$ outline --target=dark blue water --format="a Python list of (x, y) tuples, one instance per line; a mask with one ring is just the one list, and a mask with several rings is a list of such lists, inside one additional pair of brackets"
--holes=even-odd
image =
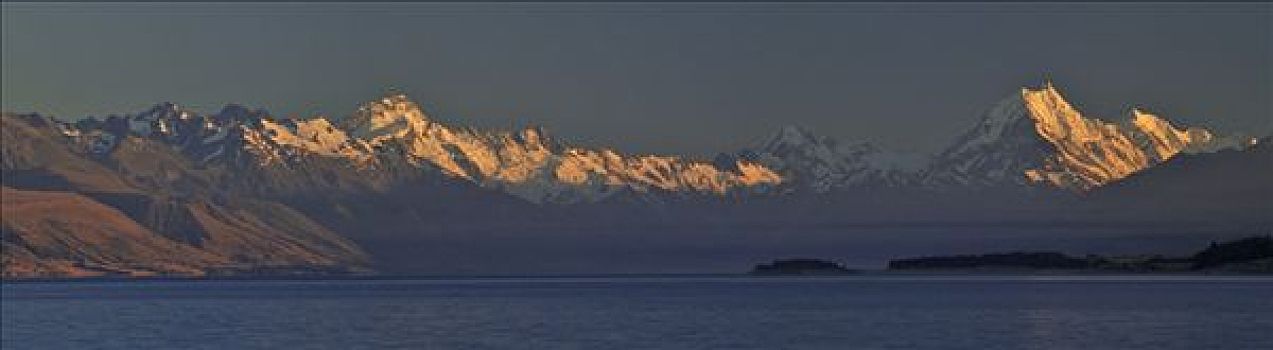
[(305, 281), (196, 281), (4, 283), (2, 349), (111, 349), (178, 348), (182, 349), (529, 348), (607, 349), (612, 348), (716, 348), (905, 349), (910, 348), (1015, 349), (1273, 349), (1273, 277), (1122, 276), (1050, 277), (930, 277), (862, 276), (839, 278), (672, 277), (662, 278), (537, 278)]

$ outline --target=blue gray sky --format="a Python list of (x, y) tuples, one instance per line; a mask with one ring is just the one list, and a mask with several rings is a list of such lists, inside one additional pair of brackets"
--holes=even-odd
[(1273, 4), (886, 4), (642, 3), (574, 4), (497, 3), (475, 4), (408, 3), (172, 4), (3, 4), (2, 102), (4, 111), (45, 113), (65, 118), (134, 112), (167, 100), (210, 113), (229, 102), (264, 108), (279, 116), (344, 115), (392, 87), (407, 92), (440, 120), (484, 128), (542, 125), (555, 135), (582, 143), (612, 145), (626, 151), (707, 155), (754, 143), (785, 124), (798, 124), (842, 141), (869, 141), (902, 151), (935, 152), (975, 122), (980, 112), (1024, 85), (1038, 85), (1046, 74), (1086, 113), (1120, 119), (1129, 107), (1142, 106), (1175, 121), (1231, 132), (1266, 134), (1273, 131)]

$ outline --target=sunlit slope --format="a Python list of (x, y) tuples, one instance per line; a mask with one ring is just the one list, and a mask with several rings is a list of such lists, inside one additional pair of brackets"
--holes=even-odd
[(929, 169), (925, 182), (936, 187), (975, 187), (1020, 185), (1052, 187), (1077, 191), (1087, 191), (1150, 168), (1182, 153), (1209, 152), (1226, 147), (1240, 147), (1244, 145), (1218, 138), (1210, 131), (1200, 128), (1179, 128), (1166, 120), (1141, 109), (1132, 109), (1130, 118), (1122, 122), (1112, 122), (1084, 115), (1068, 102), (1051, 83), (1040, 89), (1024, 88), (1017, 94), (1003, 100), (987, 111), (979, 124), (965, 133), (950, 147), (938, 155)]

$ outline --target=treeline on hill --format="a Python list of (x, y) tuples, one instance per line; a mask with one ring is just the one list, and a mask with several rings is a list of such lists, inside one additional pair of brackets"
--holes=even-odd
[(1273, 237), (1266, 235), (1252, 237), (1221, 243), (1212, 242), (1207, 248), (1187, 257), (1169, 257), (1161, 255), (1123, 256), (1108, 257), (1093, 255), (1076, 257), (1057, 252), (1016, 252), (973, 255), (940, 256), (899, 259), (890, 261), (888, 266), (890, 270), (988, 269), (1038, 269), (1132, 271), (1220, 271), (1273, 273)]

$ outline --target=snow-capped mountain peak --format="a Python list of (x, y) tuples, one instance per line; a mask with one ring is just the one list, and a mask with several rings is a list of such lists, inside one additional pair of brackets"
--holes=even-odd
[(1209, 131), (1198, 128), (1179, 130), (1166, 120), (1135, 108), (1129, 123), (1116, 123), (1085, 116), (1066, 100), (1055, 86), (1048, 82), (1040, 89), (1024, 88), (1017, 94), (1007, 97), (986, 112), (977, 126), (964, 133), (954, 144), (938, 155), (927, 172), (924, 182), (933, 186), (1000, 186), (1039, 184), (1082, 191), (1117, 180), (1166, 160), (1183, 151), (1208, 148), (1215, 140)]
[[(354, 114), (336, 124), (323, 117), (302, 120), (272, 118), (265, 112), (231, 104), (215, 115), (205, 116), (185, 111), (171, 104), (164, 104), (137, 115), (78, 126), (68, 126), (63, 135), (90, 138), (97, 153), (110, 153), (121, 138), (131, 135), (163, 141), (201, 165), (222, 165), (236, 167), (250, 180), (243, 187), (276, 191), (340, 190), (326, 186), (384, 188), (383, 181), (402, 181), (436, 175), (500, 191), (537, 203), (554, 202), (598, 201), (616, 193), (672, 194), (685, 195), (704, 194), (717, 195), (755, 191), (783, 182), (783, 178), (765, 167), (747, 160), (737, 160), (727, 168), (676, 156), (627, 155), (608, 149), (597, 150), (573, 147), (554, 141), (537, 127), (513, 132), (487, 132), (465, 127), (453, 127), (431, 121), (418, 105), (402, 94), (392, 94), (364, 104)], [(85, 133), (81, 129), (114, 131)], [(124, 123), (133, 129), (110, 126)]]
[(81, 139), (92, 154), (107, 155), (130, 136), (162, 141), (200, 166), (224, 166), (249, 175), (244, 187), (286, 191), (336, 190), (342, 188), (386, 189), (397, 182), (431, 178), (463, 182), (540, 203), (595, 202), (619, 193), (673, 195), (757, 193), (796, 192), (823, 193), (921, 186), (927, 188), (1009, 186), (1055, 187), (1084, 191), (1115, 181), (1184, 153), (1209, 152), (1224, 147), (1248, 147), (1252, 140), (1217, 136), (1202, 128), (1182, 128), (1142, 108), (1132, 109), (1125, 121), (1111, 122), (1082, 115), (1050, 82), (1037, 89), (1024, 88), (995, 104), (968, 130), (940, 154), (930, 158), (888, 151), (868, 142), (837, 142), (794, 124), (782, 127), (754, 147), (731, 155), (722, 155), (709, 162), (668, 155), (631, 155), (607, 148), (573, 147), (535, 128), (512, 131), (486, 131), (432, 121), (419, 105), (402, 94), (393, 94), (365, 103), (350, 116), (336, 122), (322, 117), (306, 119), (277, 119), (263, 111), (230, 104), (215, 114), (201, 115), (166, 102), (134, 115), (87, 120), (60, 126), (63, 136)]
[(832, 139), (818, 136), (802, 126), (789, 125), (782, 127), (757, 148), (743, 152), (763, 164), (778, 171), (792, 180), (791, 184), (818, 193), (855, 189), (904, 186), (919, 168), (914, 158), (886, 151), (866, 142), (842, 144)]
[(779, 130), (773, 134), (763, 146), (764, 149), (776, 149), (786, 147), (791, 147), (800, 148), (809, 145), (822, 144), (824, 140), (820, 139), (805, 127), (797, 125), (786, 125), (779, 128)]
[(429, 119), (415, 102), (411, 100), (404, 94), (391, 94), (379, 99), (365, 103), (351, 116), (341, 123), (350, 136), (368, 141), (374, 144), (386, 139), (403, 137), (413, 132), (422, 132), (427, 129)]

